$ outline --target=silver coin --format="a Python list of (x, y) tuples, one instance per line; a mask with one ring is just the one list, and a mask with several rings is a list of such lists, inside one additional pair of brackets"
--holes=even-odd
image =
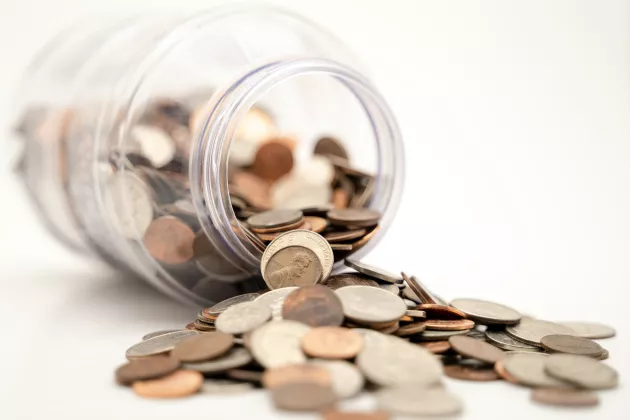
[(618, 384), (618, 374), (615, 369), (590, 357), (577, 355), (563, 354), (553, 354), (546, 359), (545, 367), (545, 371), (553, 377), (570, 383), (579, 387), (593, 390), (615, 388)]
[(471, 330), (449, 331), (425, 330), (420, 334), (416, 335), (420, 340), (425, 341), (437, 341), (448, 340), (449, 337), (461, 335), (468, 335)]
[(244, 302), (231, 306), (220, 314), (215, 321), (216, 330), (230, 334), (243, 334), (256, 328), (268, 321), (271, 317), (271, 308), (266, 304), (258, 302)]
[(177, 343), (191, 336), (199, 334), (199, 332), (191, 330), (177, 330), (177, 331), (165, 334), (152, 338), (144, 340), (132, 346), (126, 350), (126, 357), (129, 359), (155, 355), (167, 352), (173, 349)]
[(359, 369), (352, 363), (341, 360), (324, 360), (317, 359), (307, 362), (310, 363), (328, 370), (331, 376), (333, 390), (338, 397), (343, 399), (352, 397), (358, 394), (364, 387), (365, 380)]
[(412, 385), (400, 385), (393, 387), (383, 388), (376, 393), (377, 404), (379, 409), (395, 414), (405, 416), (445, 416), (456, 415), (462, 411), (463, 405), (460, 399), (456, 396), (439, 387), (427, 388), (414, 384)]
[(181, 331), (177, 329), (172, 329), (170, 330), (163, 330), (157, 331), (150, 333), (147, 334), (142, 337), (142, 340), (145, 340), (153, 338), (159, 336), (178, 331)]
[(549, 356), (542, 353), (520, 352), (507, 353), (503, 361), (503, 364), (508, 373), (516, 379), (520, 384), (535, 387), (562, 387), (567, 385), (563, 382), (545, 373), (545, 366)]
[(174, 141), (167, 132), (156, 126), (140, 125), (135, 125), (131, 131), (131, 137), (140, 147), (142, 155), (150, 161), (154, 167), (159, 168), (171, 162), (175, 156), (176, 150), (176, 146)]
[(387, 271), (379, 268), (375, 266), (358, 261), (350, 259), (345, 259), (344, 264), (349, 267), (352, 268), (361, 273), (371, 277), (377, 279), (391, 283), (398, 283), (402, 282), (402, 276)]
[(364, 347), (357, 357), (356, 362), (359, 368), (369, 380), (379, 385), (388, 386), (399, 384), (418, 384), (427, 386), (438, 383), (442, 375), (442, 365), (432, 354), (420, 346), (412, 344), (397, 337), (384, 335), (376, 339), (369, 339), (364, 342)]
[(200, 392), (204, 394), (217, 394), (221, 395), (238, 394), (250, 391), (254, 389), (253, 384), (246, 382), (242, 382), (224, 379), (206, 379), (201, 387)]
[(420, 298), (417, 295), (411, 288), (407, 286), (402, 289), (402, 294), (404, 298), (411, 300), (417, 303), (418, 304), (422, 302)]
[(285, 300), (288, 295), (293, 291), (298, 289), (298, 287), (286, 287), (283, 288), (272, 290), (261, 295), (255, 299), (255, 302), (260, 303), (267, 305), (271, 308), (273, 320), (278, 320), (282, 319), (282, 308)]
[(475, 299), (455, 299), (451, 301), (450, 305), (463, 312), (471, 319), (482, 324), (515, 324), (522, 318), (521, 314), (517, 311), (507, 306), (483, 300)]
[(275, 209), (258, 213), (248, 218), (247, 221), (248, 225), (254, 228), (265, 229), (278, 227), (288, 225), (299, 222), (303, 217), (301, 210), (283, 209)]
[(574, 331), (569, 328), (552, 322), (539, 320), (531, 318), (525, 317), (524, 316), (518, 324), (509, 326), (505, 329), (507, 334), (516, 339), (531, 345), (541, 346), (540, 340), (547, 335), (575, 335)]
[(104, 201), (104, 205), (117, 229), (125, 238), (132, 239), (141, 239), (154, 218), (153, 203), (148, 187), (140, 178), (133, 174), (128, 172), (122, 172), (112, 175), (108, 180), (105, 188)]
[(567, 327), (573, 330), (576, 333), (573, 335), (583, 338), (596, 339), (600, 339), (609, 338), (615, 336), (616, 332), (613, 328), (603, 324), (598, 323), (584, 322), (562, 322), (558, 324)]
[(485, 333), (485, 339), (490, 343), (501, 349), (509, 351), (516, 351), (539, 352), (543, 350), (538, 347), (530, 345), (514, 339), (508, 335), (503, 331), (499, 331), (487, 330)]
[(218, 373), (244, 366), (252, 362), (253, 359), (251, 353), (246, 348), (238, 347), (236, 348), (232, 348), (229, 352), (222, 356), (213, 360), (196, 363), (186, 363), (181, 366), (184, 369), (194, 370), (205, 374)]
[(270, 194), (275, 208), (290, 208), (294, 209), (309, 208), (316, 208), (329, 205), (331, 201), (333, 192), (330, 184), (315, 183), (311, 183), (300, 178), (290, 173), (273, 184), (270, 190)]
[(386, 322), (390, 322), (398, 320), (405, 315), (407, 308), (405, 304), (401, 298), (381, 289), (368, 286), (349, 286), (333, 291), (341, 300), (345, 316), (357, 322), (365, 324)]
[(311, 328), (299, 322), (284, 320), (270, 322), (260, 327), (252, 332), (250, 343), (253, 356), (257, 360), (259, 364), (266, 368), (271, 368), (306, 362), (306, 357), (301, 348), (301, 342), (302, 338)]
[(400, 290), (395, 284), (391, 284), (387, 283), (389, 284), (382, 284), (378, 286), (379, 288), (388, 292), (394, 295), (399, 296)]
[(249, 293), (241, 295), (235, 296), (222, 301), (212, 306), (207, 312), (211, 315), (217, 316), (226, 310), (230, 307), (239, 303), (249, 302), (256, 299), (261, 295), (258, 293)]
[(403, 301), (407, 307), (407, 308), (412, 310), (413, 309), (417, 307), (417, 305), (414, 301), (407, 299), (403, 299)]

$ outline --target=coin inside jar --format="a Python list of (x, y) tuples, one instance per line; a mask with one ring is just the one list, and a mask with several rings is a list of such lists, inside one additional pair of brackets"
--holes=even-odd
[(290, 147), (284, 141), (273, 140), (265, 143), (257, 150), (252, 168), (252, 172), (262, 178), (271, 181), (275, 181), (287, 174), (293, 169), (294, 162), (293, 153)]
[(147, 229), (144, 235), (143, 242), (149, 254), (157, 260), (169, 264), (180, 264), (189, 261), (193, 256), (193, 244), (195, 235), (191, 228), (178, 219), (172, 216), (163, 216), (153, 221)]
[(301, 246), (289, 246), (278, 251), (270, 257), (263, 276), (264, 279), (270, 289), (277, 289), (285, 287), (313, 285), (321, 281), (323, 274), (323, 269), (316, 254), (309, 249)]
[(278, 209), (279, 210), (271, 210), (256, 214), (248, 218), (247, 221), (248, 225), (253, 229), (264, 229), (275, 228), (287, 225), (291, 225), (302, 221), (303, 217), (302, 212), (298, 210)]
[(368, 227), (377, 225), (382, 215), (377, 211), (364, 208), (347, 208), (345, 209), (334, 209), (328, 212), (328, 218), (331, 224), (345, 226)]

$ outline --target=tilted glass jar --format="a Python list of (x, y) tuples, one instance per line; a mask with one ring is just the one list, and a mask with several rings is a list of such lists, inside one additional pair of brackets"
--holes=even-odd
[[(314, 141), (325, 133), (342, 139), (355, 167), (373, 175), (373, 191), (366, 205), (383, 213), (379, 232), (355, 254), (359, 257), (373, 247), (387, 228), (397, 208), (403, 181), (403, 153), (399, 131), (386, 103), (359, 69), (358, 61), (336, 38), (302, 18), (274, 8), (248, 8), (216, 10), (190, 17), (147, 16), (116, 22), (82, 22), (51, 41), (27, 71), (20, 94), (18, 131), (24, 140), (24, 152), (18, 169), (38, 209), (50, 230), (70, 248), (100, 257), (114, 267), (139, 275), (161, 290), (177, 299), (203, 305), (243, 292), (264, 288), (259, 275), (262, 251), (236, 218), (228, 183), (234, 139), (265, 124), (251, 117), (253, 109), (273, 118), (274, 129), (301, 139), (294, 147), (297, 161), (312, 153)], [(151, 220), (175, 213), (203, 242), (205, 263), (155, 258), (155, 251), (149, 252), (143, 237)], [(147, 145), (138, 140), (138, 125), (152, 119), (172, 136), (171, 146), (149, 130), (153, 142)], [(188, 234), (170, 226), (173, 242)]]

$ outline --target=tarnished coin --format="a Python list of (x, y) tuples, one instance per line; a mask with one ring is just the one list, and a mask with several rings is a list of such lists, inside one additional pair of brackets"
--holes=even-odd
[(467, 319), (451, 320), (435, 320), (431, 319), (425, 321), (426, 329), (432, 330), (445, 331), (452, 331), (469, 330), (475, 327), (475, 323), (471, 320)]
[(145, 247), (151, 256), (162, 263), (171, 264), (181, 264), (193, 259), (193, 243), (195, 235), (191, 228), (180, 220), (172, 216), (162, 216), (152, 221), (144, 235), (143, 242)]
[(461, 412), (463, 407), (461, 400), (452, 394), (441, 388), (425, 388), (421, 386), (407, 384), (384, 388), (380, 390), (376, 393), (376, 397), (378, 408), (394, 414), (405, 416), (444, 416), (455, 415)]
[(238, 394), (254, 390), (254, 386), (250, 383), (224, 379), (205, 379), (200, 390), (200, 392), (204, 394), (225, 395)]
[(146, 340), (152, 338), (174, 332), (178, 331), (180, 331), (176, 329), (173, 329), (169, 330), (161, 330), (150, 333), (147, 334), (142, 337), (142, 340)]
[(292, 171), (294, 164), (293, 153), (290, 147), (283, 141), (274, 140), (268, 141), (259, 147), (256, 153), (254, 161), (252, 165), (252, 173), (262, 178), (272, 182), (281, 178)]
[(518, 323), (521, 318), (521, 314), (517, 311), (507, 306), (479, 299), (455, 299), (451, 301), (450, 305), (465, 313), (467, 317), (477, 322), (484, 324), (504, 324), (506, 325)]
[(444, 353), (451, 349), (451, 344), (447, 341), (433, 341), (435, 342), (430, 342), (420, 343), (421, 346), (430, 352), (434, 354), (439, 354)]
[(139, 359), (133, 360), (121, 366), (116, 370), (115, 375), (116, 380), (119, 384), (128, 385), (136, 381), (145, 380), (161, 377), (169, 374), (177, 370), (181, 363), (175, 358), (167, 356), (159, 355), (157, 356), (152, 356)]
[(186, 363), (182, 366), (186, 369), (197, 371), (206, 374), (218, 373), (237, 368), (247, 365), (253, 361), (252, 357), (248, 349), (236, 347), (231, 349), (229, 352), (215, 359), (197, 363)]
[(604, 349), (597, 343), (591, 340), (570, 335), (549, 335), (542, 338), (541, 343), (543, 348), (552, 353), (563, 353), (595, 357), (600, 356)]
[(600, 339), (609, 338), (615, 336), (616, 332), (613, 328), (603, 324), (598, 323), (584, 322), (561, 322), (559, 324), (569, 328), (574, 331), (574, 335), (579, 337), (593, 339)]
[(418, 322), (416, 323), (408, 324), (404, 326), (398, 328), (395, 332), (396, 335), (400, 337), (405, 337), (421, 333), (426, 329), (426, 322)]
[(391, 283), (399, 283), (403, 280), (401, 276), (381, 269), (375, 266), (358, 261), (350, 259), (345, 259), (344, 262), (345, 265), (356, 270), (361, 273), (370, 277)]
[(320, 233), (324, 231), (328, 226), (328, 221), (325, 219), (321, 217), (313, 216), (304, 216), (304, 221), (310, 224), (312, 232)]
[(298, 287), (286, 287), (278, 289), (271, 290), (261, 295), (255, 299), (255, 302), (260, 303), (264, 305), (268, 305), (271, 309), (272, 313), (272, 318), (275, 320), (282, 319), (282, 309), (284, 301), (289, 294), (294, 291), (298, 289)]
[(366, 229), (357, 229), (353, 230), (333, 232), (325, 233), (324, 238), (330, 243), (351, 241), (352, 240), (360, 238), (366, 235), (367, 232)]
[(323, 417), (323, 420), (390, 420), (389, 414), (383, 411), (369, 412), (347, 411), (339, 411), (332, 409), (334, 410), (328, 410), (322, 413)]
[(360, 393), (364, 386), (365, 380), (363, 376), (355, 364), (341, 360), (329, 360), (314, 359), (307, 363), (325, 369), (330, 373), (332, 381), (332, 388), (336, 395), (341, 399), (350, 398)]
[(322, 278), (323, 273), (321, 264), (314, 252), (307, 248), (300, 246), (291, 246), (281, 249), (271, 256), (266, 267), (263, 277), (267, 285), (271, 290), (284, 287), (299, 286), (307, 286), (317, 284)]
[(416, 309), (425, 311), (427, 319), (454, 320), (459, 319), (466, 318), (466, 314), (457, 309), (456, 308), (439, 304), (419, 304)]
[(301, 348), (301, 341), (303, 337), (311, 329), (306, 325), (297, 321), (280, 320), (270, 322), (254, 330), (251, 335), (251, 344), (252, 354), (259, 364), (266, 368), (271, 368), (306, 362), (306, 357)]
[(198, 362), (213, 359), (224, 354), (230, 350), (234, 343), (234, 339), (233, 335), (215, 331), (195, 336), (189, 337), (177, 343), (171, 353), (173, 357), (183, 362)]
[(142, 381), (137, 381), (132, 384), (132, 388), (137, 395), (146, 398), (179, 398), (194, 394), (199, 391), (203, 383), (203, 376), (198, 372), (187, 370), (179, 370), (161, 378)]
[(325, 326), (311, 329), (302, 339), (302, 349), (308, 356), (325, 359), (349, 359), (355, 357), (363, 347), (363, 339), (359, 334), (350, 329), (334, 326)]
[(266, 229), (279, 227), (293, 224), (299, 222), (303, 219), (303, 214), (300, 210), (284, 209), (276, 209), (258, 213), (248, 218), (247, 221), (248, 225), (253, 229)]
[(545, 362), (545, 372), (557, 379), (568, 382), (579, 387), (593, 390), (615, 388), (618, 384), (618, 374), (616, 370), (607, 365), (589, 357), (569, 354), (552, 354)]
[(485, 337), (488, 342), (497, 347), (507, 351), (522, 351), (539, 352), (543, 350), (539, 347), (530, 345), (514, 339), (508, 335), (504, 331), (488, 330), (485, 333)]
[(492, 364), (505, 357), (505, 352), (486, 342), (469, 337), (463, 336), (455, 336), (449, 338), (449, 342), (454, 350), (463, 356), (487, 363)]
[(493, 381), (499, 379), (499, 375), (492, 368), (478, 369), (456, 364), (454, 365), (446, 365), (444, 368), (444, 372), (446, 376), (456, 379), (475, 381)]
[(126, 350), (126, 357), (129, 359), (156, 355), (167, 352), (172, 350), (178, 342), (195, 335), (199, 334), (199, 332), (191, 330), (181, 330), (166, 334), (165, 334), (139, 342)]
[(451, 337), (456, 336), (464, 336), (468, 334), (470, 330), (452, 331), (444, 331), (428, 330), (423, 331), (418, 337), (423, 341), (440, 341), (447, 340)]
[(334, 275), (323, 281), (322, 284), (334, 290), (338, 289), (342, 287), (357, 285), (369, 286), (374, 287), (378, 287), (379, 285), (376, 281), (372, 279), (357, 273), (344, 273), (342, 274)]
[(531, 345), (541, 346), (541, 340), (544, 336), (557, 334), (566, 335), (574, 335), (574, 332), (570, 328), (551, 322), (529, 318), (523, 318), (518, 324), (509, 326), (505, 329), (507, 334), (516, 339)]
[(245, 302), (232, 305), (218, 316), (215, 322), (215, 326), (219, 331), (230, 334), (243, 334), (256, 328), (268, 321), (272, 317), (271, 308), (267, 305), (256, 302)]
[(565, 388), (538, 388), (531, 391), (531, 400), (540, 403), (548, 405), (568, 407), (576, 407), (595, 406), (599, 404), (599, 399), (597, 395), (590, 391)]
[(332, 382), (332, 376), (327, 369), (311, 364), (302, 363), (304, 364), (295, 364), (278, 367), (265, 370), (262, 376), (262, 383), (265, 388), (269, 389), (273, 389), (283, 385), (298, 382), (309, 382), (324, 386), (331, 386)]
[(365, 208), (348, 208), (344, 209), (334, 209), (329, 211), (327, 215), (328, 219), (331, 224), (345, 226), (368, 227), (377, 225), (381, 217), (380, 212)]
[(566, 383), (551, 376), (545, 372), (545, 366), (550, 356), (540, 353), (512, 353), (506, 355), (503, 361), (503, 365), (508, 373), (522, 385), (534, 387), (567, 387)]
[(294, 291), (285, 298), (282, 309), (282, 319), (297, 321), (313, 327), (322, 326), (338, 326), (342, 324), (344, 319), (344, 311), (340, 300), (335, 293), (325, 286), (319, 285), (301, 287)]
[(240, 295), (229, 298), (218, 303), (209, 308), (207, 308), (202, 311), (205, 316), (217, 316), (226, 310), (230, 307), (239, 303), (249, 302), (256, 299), (261, 295), (258, 293), (249, 293)]
[(324, 386), (311, 382), (295, 382), (282, 385), (272, 389), (271, 396), (275, 406), (279, 409), (293, 411), (311, 411), (320, 410), (331, 407), (335, 404), (337, 398), (331, 386)]
[(313, 153), (316, 155), (320, 155), (325, 156), (332, 155), (343, 159), (348, 160), (348, 155), (345, 149), (340, 142), (340, 141), (332, 137), (321, 137), (317, 142), (314, 149)]
[(398, 297), (381, 289), (367, 286), (348, 286), (333, 291), (341, 300), (345, 316), (354, 321), (360, 323), (365, 324), (396, 321), (405, 315), (407, 308), (403, 301)]

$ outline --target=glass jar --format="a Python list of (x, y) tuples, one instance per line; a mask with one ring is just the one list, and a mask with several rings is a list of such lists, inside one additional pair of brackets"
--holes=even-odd
[[(261, 242), (237, 218), (243, 204), (230, 181), (235, 160), (251, 158), (251, 140), (272, 134), (287, 139), (293, 152), (302, 183), (288, 193), (289, 207), (307, 207), (323, 189), (308, 189), (312, 171), (320, 171), (321, 161), (309, 160), (317, 138), (327, 134), (343, 140), (352, 162), (349, 175), (371, 174), (364, 205), (382, 213), (379, 232), (374, 231), (368, 244), (355, 251), (358, 258), (374, 246), (393, 218), (399, 202), (404, 170), (400, 134), (387, 104), (360, 70), (358, 61), (339, 40), (301, 17), (274, 8), (246, 8), (218, 10), (192, 16), (144, 16), (117, 22), (84, 21), (52, 40), (27, 71), (19, 98), (17, 131), (25, 143), (19, 171), (46, 225), (61, 241), (78, 252), (95, 255), (117, 268), (138, 275), (176, 299), (204, 306), (236, 294), (261, 289), (265, 286), (260, 277)], [(166, 241), (150, 246), (147, 229), (160, 218)], [(344, 162), (335, 162), (334, 170), (343, 169)]]

